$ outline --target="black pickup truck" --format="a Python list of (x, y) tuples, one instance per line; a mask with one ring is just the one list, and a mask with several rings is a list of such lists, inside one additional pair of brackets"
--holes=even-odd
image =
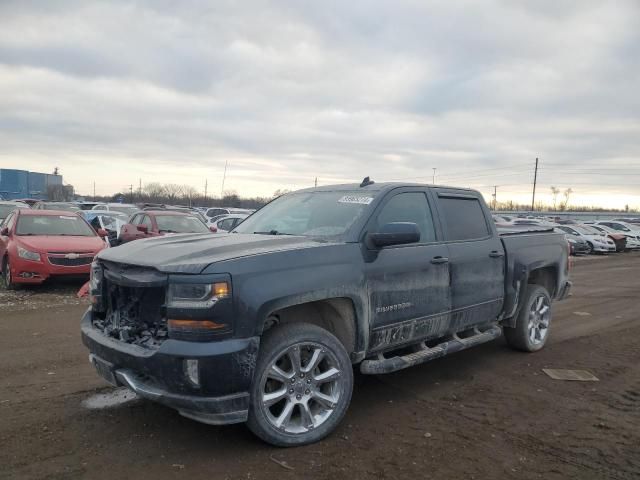
[(354, 364), (365, 374), (389, 373), (495, 339), (504, 332), (508, 344), (527, 353), (540, 350), (548, 339), (552, 302), (566, 297), (570, 290), (567, 242), (563, 235), (545, 232), (498, 235), (489, 211), (480, 194), (473, 190), (413, 184), (378, 184), (365, 180), (362, 184), (334, 186), (302, 190), (279, 197), (255, 213), (229, 234), (187, 234), (137, 241), (101, 252), (92, 266), (90, 289), (92, 305), (82, 319), (82, 339), (98, 372), (112, 384), (126, 386), (140, 395), (177, 409), (184, 416), (209, 424), (244, 422), (263, 440), (279, 446), (301, 445), (317, 441), (333, 431), (346, 412), (352, 395)]

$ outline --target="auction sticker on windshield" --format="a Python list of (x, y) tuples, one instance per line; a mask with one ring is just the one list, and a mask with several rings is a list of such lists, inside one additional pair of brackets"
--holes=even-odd
[(344, 203), (359, 204), (368, 205), (372, 202), (373, 198), (374, 197), (358, 196), (342, 196), (338, 201), (338, 203)]

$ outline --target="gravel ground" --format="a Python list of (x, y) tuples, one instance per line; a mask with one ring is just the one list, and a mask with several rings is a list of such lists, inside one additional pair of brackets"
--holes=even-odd
[(83, 280), (55, 280), (36, 286), (28, 286), (20, 287), (16, 290), (7, 290), (0, 288), (0, 312), (12, 312), (26, 310), (36, 310), (69, 305), (77, 305), (84, 304), (88, 305), (88, 300), (78, 298), (76, 294), (83, 284)]

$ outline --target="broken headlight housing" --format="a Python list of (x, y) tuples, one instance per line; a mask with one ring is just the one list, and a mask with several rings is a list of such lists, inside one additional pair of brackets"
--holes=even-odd
[(92, 309), (95, 311), (104, 311), (104, 302), (102, 293), (103, 277), (104, 277), (103, 268), (97, 260), (94, 260), (91, 265), (90, 273), (89, 290), (90, 299), (92, 304)]

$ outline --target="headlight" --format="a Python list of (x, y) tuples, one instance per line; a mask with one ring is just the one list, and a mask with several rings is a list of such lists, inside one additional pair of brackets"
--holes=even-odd
[(224, 281), (210, 284), (169, 284), (167, 292), (167, 307), (172, 308), (201, 309), (211, 308), (216, 303), (220, 300), (229, 297), (231, 293), (229, 282)]
[(18, 246), (17, 250), (18, 252), (18, 256), (21, 258), (33, 261), (41, 261), (41, 258), (39, 253), (30, 251)]
[(575, 244), (577, 243), (576, 240), (572, 239), (568, 239), (568, 242), (571, 244)]

